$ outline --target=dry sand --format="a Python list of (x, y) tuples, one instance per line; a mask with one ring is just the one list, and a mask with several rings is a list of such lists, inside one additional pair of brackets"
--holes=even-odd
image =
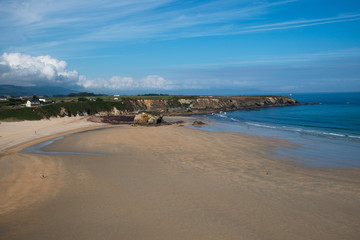
[(124, 126), (98, 131), (85, 132), (69, 136), (46, 147), (46, 151), (101, 153), (105, 156), (67, 155), (47, 155), (14, 153), (0, 157), (0, 239), (208, 239), (358, 239), (360, 235), (360, 169), (319, 169), (302, 167), (271, 157), (274, 149), (278, 147), (294, 147), (284, 141), (235, 133), (211, 133), (172, 125), (159, 127), (140, 127)]
[(63, 118), (57, 118), (45, 119), (38, 121), (32, 121), (10, 122), (0, 122), (0, 152), (11, 147), (27, 142), (37, 139), (43, 138), (52, 135), (77, 129), (97, 126), (105, 124), (101, 124), (87, 121), (87, 117), (65, 117)]

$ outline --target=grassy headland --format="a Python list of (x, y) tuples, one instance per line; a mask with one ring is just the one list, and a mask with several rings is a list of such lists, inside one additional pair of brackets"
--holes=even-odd
[(13, 107), (9, 106), (0, 108), (0, 121), (19, 120), (36, 120), (53, 117), (93, 115), (102, 112), (108, 112), (113, 111), (117, 112), (136, 113), (144, 111), (148, 112), (175, 115), (180, 115), (203, 114), (216, 111), (231, 111), (243, 109), (252, 109), (265, 107), (288, 106), (299, 104), (298, 102), (290, 97), (274, 96), (242, 96), (232, 97), (192, 96), (170, 95), (150, 95), (132, 96), (101, 96), (97, 95), (85, 96), (80, 95), (59, 97), (52, 98), (54, 103), (41, 106), (28, 108), (24, 107)]

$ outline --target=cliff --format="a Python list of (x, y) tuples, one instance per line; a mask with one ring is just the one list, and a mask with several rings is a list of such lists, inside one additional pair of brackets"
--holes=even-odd
[(36, 120), (44, 118), (63, 116), (89, 115), (112, 116), (118, 116), (133, 115), (140, 112), (151, 112), (166, 115), (181, 115), (204, 114), (214, 112), (222, 111), (247, 110), (267, 107), (290, 106), (300, 104), (296, 100), (289, 97), (277, 96), (247, 96), (225, 97), (212, 97), (208, 96), (198, 97), (187, 97), (171, 96), (151, 98), (145, 98), (140, 96), (136, 97), (120, 98), (119, 100), (111, 101), (89, 101), (67, 102), (60, 102), (41, 107), (8, 109), (0, 109), (0, 120)]
[(122, 100), (127, 110), (133, 112), (139, 112), (144, 111), (168, 114), (173, 115), (183, 115), (207, 113), (219, 111), (249, 110), (258, 108), (284, 106), (290, 106), (299, 104), (296, 100), (289, 97), (277, 96), (238, 96), (234, 97), (207, 97), (162, 99), (132, 99)]

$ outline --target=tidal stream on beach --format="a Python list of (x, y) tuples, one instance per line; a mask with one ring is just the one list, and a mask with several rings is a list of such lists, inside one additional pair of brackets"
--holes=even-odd
[(103, 154), (92, 153), (78, 152), (64, 152), (48, 151), (44, 151), (43, 148), (54, 143), (59, 140), (63, 139), (67, 137), (75, 134), (79, 134), (92, 131), (97, 131), (107, 129), (112, 127), (101, 127), (103, 128), (99, 128), (90, 130), (81, 131), (76, 133), (69, 134), (62, 136), (50, 139), (30, 146), (22, 150), (21, 153), (29, 153), (44, 154), (48, 154), (52, 155), (61, 154), (90, 155), (97, 156), (102, 156)]

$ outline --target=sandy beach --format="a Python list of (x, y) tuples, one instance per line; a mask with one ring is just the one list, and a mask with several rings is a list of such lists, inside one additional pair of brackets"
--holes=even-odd
[(43, 140), (70, 132), (101, 127), (97, 124), (87, 122), (83, 119), (68, 118), (66, 122), (54, 125), (45, 121), (30, 123), (25, 122), (0, 124), (1, 137), (0, 144), (3, 154), (0, 159), (0, 239), (275, 239), (358, 239), (360, 235), (360, 169), (309, 168), (293, 164), (290, 159), (284, 160), (276, 157), (274, 150), (281, 147), (297, 147), (283, 140), (259, 137), (237, 133), (212, 133), (176, 125), (153, 127), (127, 125), (105, 129), (74, 134), (45, 147), (44, 151), (57, 152), (75, 152), (104, 154), (100, 156), (73, 154), (21, 154), (19, 150)]
[(89, 128), (104, 125), (104, 124), (87, 121), (87, 117), (64, 117), (62, 118), (57, 118), (45, 119), (37, 121), (6, 122), (0, 122), (0, 152), (23, 143), (29, 142), (38, 139), (42, 139), (45, 137), (52, 136), (56, 134), (73, 131), (80, 129)]

